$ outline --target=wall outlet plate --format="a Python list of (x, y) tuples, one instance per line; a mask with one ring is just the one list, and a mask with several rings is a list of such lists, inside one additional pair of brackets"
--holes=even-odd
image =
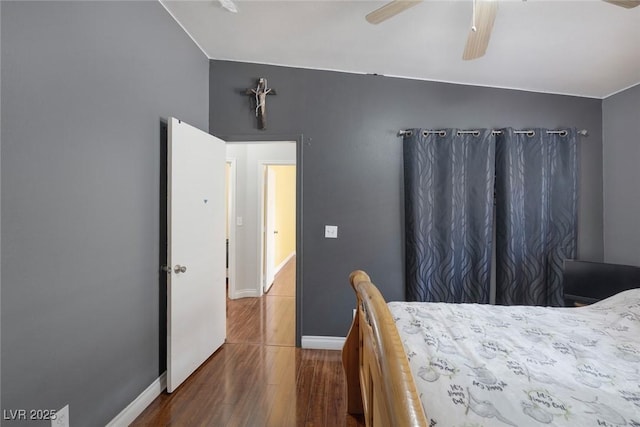
[(337, 238), (338, 236), (338, 226), (332, 225), (325, 225), (325, 238)]
[(61, 409), (57, 411), (55, 419), (51, 419), (51, 427), (70, 427), (69, 420), (69, 405), (67, 404)]

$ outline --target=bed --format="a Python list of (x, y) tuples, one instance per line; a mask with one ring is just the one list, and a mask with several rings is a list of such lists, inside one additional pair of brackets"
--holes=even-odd
[(357, 297), (357, 312), (343, 348), (343, 361), (347, 385), (347, 409), (350, 414), (364, 414), (366, 426), (450, 426), (640, 426), (640, 289), (629, 289), (588, 306), (559, 308), (462, 304), (386, 302), (365, 271), (355, 271), (349, 278)]

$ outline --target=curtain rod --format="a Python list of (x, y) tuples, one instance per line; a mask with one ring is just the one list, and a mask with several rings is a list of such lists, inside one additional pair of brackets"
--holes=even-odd
[[(423, 132), (424, 136), (431, 134), (438, 134), (441, 136), (446, 136), (446, 130), (425, 130)], [(535, 136), (535, 130), (517, 130), (513, 132), (516, 134), (525, 134), (528, 136)], [(465, 130), (461, 131), (457, 131), (457, 135), (466, 134), (472, 134), (478, 136), (480, 132), (479, 130)], [(549, 134), (557, 134), (563, 136), (567, 135), (567, 130), (547, 130), (546, 133)], [(408, 130), (399, 130), (398, 136), (411, 136), (412, 131)], [(583, 136), (588, 136), (588, 132), (585, 128), (576, 132)], [(492, 135), (498, 135), (503, 132), (499, 130), (492, 130)]]

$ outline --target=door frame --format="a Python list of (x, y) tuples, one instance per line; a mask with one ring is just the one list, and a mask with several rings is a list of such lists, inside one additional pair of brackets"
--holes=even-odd
[(227, 274), (228, 280), (228, 289), (229, 297), (233, 299), (236, 295), (236, 246), (237, 244), (235, 234), (236, 208), (237, 159), (233, 157), (226, 157), (226, 163), (230, 165), (228, 188), (229, 193), (227, 202), (228, 202), (227, 220), (229, 221), (228, 269)]
[(310, 143), (306, 142), (303, 134), (275, 134), (271, 135), (249, 134), (225, 134), (209, 130), (228, 143), (253, 142), (270, 142), (295, 141), (296, 147), (296, 292), (295, 299), (296, 347), (301, 347), (301, 341), (303, 325), (303, 311), (302, 307), (303, 293), (303, 272), (304, 242), (303, 227), (304, 217), (303, 212), (304, 200), (303, 177), (304, 145)]
[[(277, 166), (284, 165), (293, 166), (297, 166), (296, 162), (277, 160), (262, 160), (258, 162), (258, 186), (260, 193), (258, 218), (260, 219), (260, 227), (258, 227), (259, 255), (258, 253), (259, 265), (259, 273), (260, 295), (264, 295), (266, 286), (265, 263), (267, 256), (265, 249), (266, 245), (266, 240), (265, 236), (267, 229), (267, 225), (265, 220), (266, 216), (266, 202), (267, 196), (265, 174), (266, 169), (270, 166)], [(296, 206), (296, 222), (298, 217), (297, 204)], [(296, 181), (296, 195), (298, 194)], [(274, 276), (278, 273), (275, 271)]]

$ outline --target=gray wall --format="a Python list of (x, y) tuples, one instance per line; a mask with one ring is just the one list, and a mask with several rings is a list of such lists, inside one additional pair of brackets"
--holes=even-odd
[[(259, 135), (263, 140), (283, 134), (303, 134), (301, 171), (303, 175), (302, 188), (303, 254), (301, 335), (345, 336), (349, 327), (354, 301), (347, 279), (349, 272), (357, 268), (367, 270), (388, 300), (404, 299), (402, 161), (401, 139), (396, 136), (398, 130), (409, 127), (460, 127), (467, 128), (512, 126), (516, 128), (574, 126), (588, 129), (591, 135), (582, 141), (580, 156), (579, 254), (582, 259), (602, 260), (602, 123), (601, 100), (402, 79), (222, 61), (210, 61), (210, 132), (219, 135)], [(257, 77), (265, 77), (278, 94), (267, 98), (268, 120), (266, 131), (256, 130), (255, 118), (244, 89), (254, 85)], [(323, 224), (339, 225), (339, 239), (323, 239)]]
[(604, 216), (604, 257), (607, 262), (640, 265), (640, 229), (637, 222), (640, 217), (640, 135), (639, 131), (640, 115), (640, 84), (608, 98), (603, 101), (603, 174)]
[[(33, 408), (59, 408), (70, 403), (70, 419), (73, 426), (95, 426), (107, 423), (159, 376), (164, 367), (160, 355), (164, 342), (159, 282), (160, 122), (172, 114), (206, 131), (208, 124), (208, 60), (158, 2), (2, 2), (1, 32), (2, 76), (2, 237), (2, 409)], [(19, 425), (5, 420), (2, 425)]]
[[(2, 133), (0, 130), (0, 241), (2, 236), (1, 225), (2, 211), (1, 207), (2, 203), (2, 189), (1, 157), (2, 147)], [(2, 350), (2, 329), (0, 326), (0, 409), (5, 407), (2, 404), (2, 356), (1, 358)], [(2, 266), (0, 261), (0, 320), (2, 317), (2, 312), (1, 308), (2, 304), (1, 292), (2, 286)], [(1, 44), (2, 24), (1, 26), (2, 18), (2, 1), (0, 1), (0, 44)], [(2, 100), (2, 82), (1, 71), (0, 74), (0, 100)], [(2, 102), (0, 102), (0, 129), (2, 129), (2, 108), (1, 106)], [(0, 54), (0, 70), (2, 70), (2, 55)], [(2, 246), (0, 243), (0, 260), (2, 256)], [(0, 47), (0, 52), (1, 54), (1, 46)]]

